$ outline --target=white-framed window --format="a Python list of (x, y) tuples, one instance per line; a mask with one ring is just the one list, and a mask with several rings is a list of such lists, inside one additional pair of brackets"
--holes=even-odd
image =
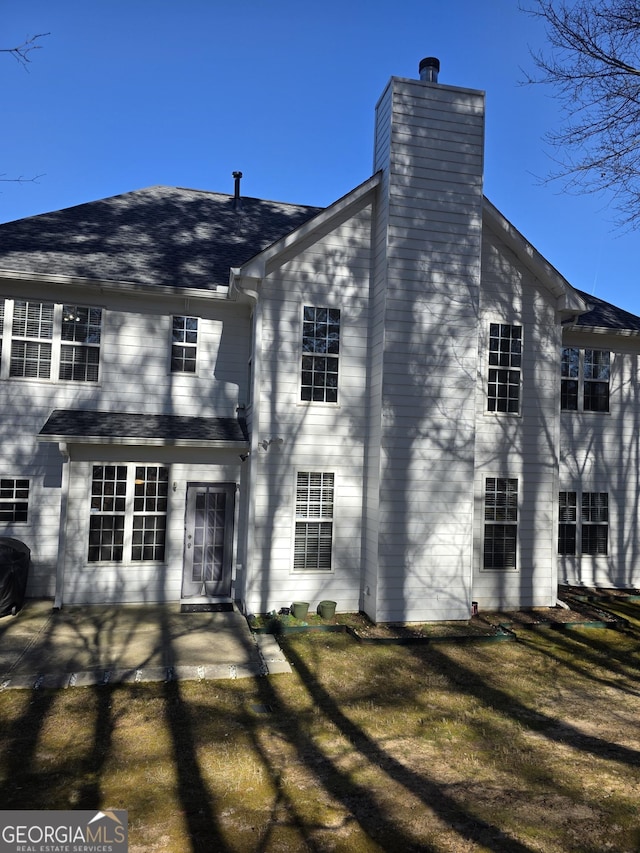
[(8, 524), (15, 523), (26, 523), (28, 519), (29, 479), (0, 478), (0, 522)]
[(520, 414), (522, 353), (522, 326), (497, 323), (490, 323), (489, 333), (488, 374), (488, 384), (487, 407), (489, 412)]
[[(609, 505), (607, 492), (584, 492), (580, 495), (575, 491), (559, 491), (559, 514), (558, 553), (562, 555), (577, 555), (606, 556), (608, 552), (609, 526)], [(578, 515), (578, 497), (580, 497), (580, 512)]]
[(515, 570), (517, 566), (518, 479), (513, 478), (486, 477), (485, 482), (485, 491), (483, 569)]
[(169, 468), (159, 465), (128, 465), (107, 464), (93, 466), (90, 504), (88, 562), (157, 561), (164, 561), (168, 497)]
[(332, 570), (333, 517), (334, 503), (334, 473), (304, 471), (297, 473), (296, 486), (295, 518), (294, 571), (322, 571), (327, 572)]
[(54, 379), (77, 382), (98, 382), (99, 371), (102, 317), (102, 309), (70, 304), (64, 304), (34, 300), (8, 299), (5, 303), (5, 314), (11, 337), (10, 355), (0, 365), (2, 377), (24, 378), (49, 380)]
[(173, 316), (172, 321), (171, 372), (196, 373), (197, 365), (198, 318), (183, 316)]
[(59, 379), (85, 382), (98, 382), (102, 318), (101, 309), (63, 303), (62, 311), (61, 340), (59, 374)]
[(340, 310), (336, 308), (304, 306), (303, 311), (301, 376), (301, 400), (307, 402), (317, 402), (338, 403), (338, 375), (340, 340)]
[(561, 409), (565, 411), (574, 411), (609, 412), (611, 355), (609, 351), (571, 347), (563, 347), (561, 359)]

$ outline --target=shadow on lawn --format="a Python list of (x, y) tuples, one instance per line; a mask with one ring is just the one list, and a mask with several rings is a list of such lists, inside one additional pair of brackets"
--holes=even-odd
[[(288, 643), (286, 652), (288, 659), (302, 680), (314, 704), (363, 757), (431, 809), (466, 841), (485, 845), (495, 853), (532, 853), (532, 849), (501, 830), (498, 826), (482, 820), (466, 811), (436, 783), (430, 780), (426, 772), (418, 773), (402, 765), (347, 717), (333, 697), (327, 692), (292, 646)], [(315, 772), (319, 783), (351, 813), (367, 835), (384, 849), (395, 849), (410, 852), (428, 853), (436, 850), (421, 842), (417, 842), (404, 832), (394, 815), (384, 813), (379, 802), (368, 789), (356, 783), (328, 759), (311, 737), (299, 725), (294, 732), (278, 721), (278, 711), (282, 710), (282, 719), (286, 718), (286, 710), (280, 707), (278, 695), (272, 688), (268, 679), (263, 679), (258, 684), (263, 702), (272, 706), (275, 710), (273, 728), (296, 749), (305, 762), (308, 769)], [(277, 778), (277, 769), (270, 765), (269, 758), (256, 742), (254, 746), (261, 754), (265, 765), (273, 777)], [(299, 818), (297, 823), (311, 849), (315, 849)], [(288, 803), (290, 811), (294, 808), (292, 803)]]

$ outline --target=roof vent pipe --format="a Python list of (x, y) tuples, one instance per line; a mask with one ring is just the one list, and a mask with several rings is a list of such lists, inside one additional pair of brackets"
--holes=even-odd
[(240, 171), (234, 171), (232, 175), (234, 179), (234, 209), (239, 210), (241, 207), (240, 182), (244, 174)]
[(427, 57), (422, 59), (419, 65), (419, 75), (421, 81), (436, 83), (438, 82), (438, 76), (440, 69), (440, 60), (434, 57)]

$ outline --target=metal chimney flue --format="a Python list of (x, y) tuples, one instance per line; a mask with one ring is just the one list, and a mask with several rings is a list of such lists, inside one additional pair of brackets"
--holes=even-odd
[(239, 210), (242, 204), (241, 200), (240, 189), (240, 182), (244, 174), (240, 171), (234, 171), (232, 175), (234, 179), (234, 209)]
[(440, 60), (434, 57), (427, 57), (422, 59), (419, 65), (419, 75), (421, 81), (436, 83), (438, 82), (438, 76), (440, 69)]

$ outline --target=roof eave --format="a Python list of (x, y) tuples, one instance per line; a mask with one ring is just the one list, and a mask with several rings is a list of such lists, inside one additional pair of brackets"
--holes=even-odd
[(122, 436), (93, 436), (66, 434), (42, 434), (37, 436), (39, 441), (63, 444), (108, 445), (127, 446), (204, 448), (217, 449), (242, 450), (247, 449), (249, 445), (247, 441), (182, 439), (145, 438)]
[(504, 216), (485, 196), (483, 200), (483, 219), (504, 241), (514, 253), (536, 276), (550, 291), (557, 298), (556, 307), (559, 314), (564, 315), (576, 315), (589, 312), (590, 308), (571, 285), (544, 257)]
[(139, 283), (121, 280), (114, 280), (96, 279), (58, 274), (28, 272), (20, 270), (0, 269), (0, 281), (32, 282), (87, 289), (93, 289), (100, 293), (116, 292), (120, 294), (125, 291), (134, 294), (147, 295), (151, 294), (160, 295), (225, 300), (229, 298), (229, 285), (215, 285), (216, 289), (193, 288)]

